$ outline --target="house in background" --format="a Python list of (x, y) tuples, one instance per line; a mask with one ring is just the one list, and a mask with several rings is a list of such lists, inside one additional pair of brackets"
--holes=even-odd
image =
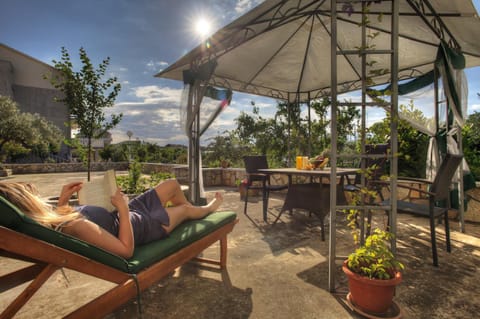
[(66, 138), (71, 138), (70, 128), (64, 125), (70, 121), (68, 107), (62, 103), (54, 102), (54, 97), (58, 95), (58, 91), (50, 84), (49, 80), (44, 79), (44, 75), (52, 73), (56, 71), (54, 67), (7, 46), (0, 42), (0, 95), (7, 96), (16, 102), (22, 112), (37, 113), (56, 125), (63, 133)]
[[(78, 129), (70, 119), (68, 107), (63, 103), (59, 102), (55, 102), (54, 98), (59, 96), (60, 92), (52, 86), (49, 80), (44, 79), (44, 75), (48, 75), (57, 72), (54, 67), (5, 45), (0, 42), (0, 95), (8, 96), (18, 104), (20, 111), (31, 113), (37, 113), (55, 125), (62, 131), (65, 138), (74, 138)], [(106, 133), (104, 137), (92, 140), (94, 150), (96, 155), (93, 160), (99, 160), (98, 152), (112, 142), (112, 138), (110, 133)], [(63, 143), (58, 158), (63, 161), (72, 159), (70, 149)], [(81, 144), (86, 146), (86, 139), (79, 138)], [(65, 123), (73, 124), (66, 127)]]
[[(5, 45), (0, 42), (0, 95), (8, 96), (18, 104), (20, 111), (31, 113), (37, 113), (55, 125), (62, 131), (65, 138), (72, 138), (72, 129), (64, 124), (71, 123), (68, 108), (64, 103), (54, 101), (54, 97), (59, 96), (59, 91), (52, 86), (49, 80), (44, 79), (44, 75), (55, 73), (56, 71), (54, 67)], [(107, 134), (105, 138), (97, 139), (93, 141), (95, 151), (103, 148), (111, 143), (111, 135)], [(65, 159), (70, 159), (70, 151), (66, 145), (62, 145), (59, 157)], [(79, 141), (84, 144), (83, 140)]]

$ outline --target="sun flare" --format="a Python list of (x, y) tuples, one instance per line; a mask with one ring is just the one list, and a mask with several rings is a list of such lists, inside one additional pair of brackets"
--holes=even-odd
[(210, 33), (212, 29), (212, 25), (211, 24), (206, 18), (202, 17), (198, 19), (195, 24), (195, 32), (201, 36), (203, 38), (204, 38), (211, 34)]

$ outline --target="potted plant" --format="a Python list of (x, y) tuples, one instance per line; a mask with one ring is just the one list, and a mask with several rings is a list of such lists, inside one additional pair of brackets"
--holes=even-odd
[(391, 251), (389, 241), (394, 237), (390, 232), (378, 229), (374, 229), (374, 233), (367, 237), (364, 244), (355, 250), (344, 262), (342, 268), (348, 279), (349, 285), (349, 301), (358, 309), (369, 314), (376, 315), (385, 314), (391, 307), (396, 286), (401, 282), (402, 278), (401, 272), (404, 268), (403, 264), (397, 260)]

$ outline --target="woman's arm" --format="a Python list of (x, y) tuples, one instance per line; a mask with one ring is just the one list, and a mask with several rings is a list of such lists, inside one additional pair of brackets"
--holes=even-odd
[(68, 204), (68, 202), (74, 193), (79, 191), (81, 188), (83, 183), (81, 182), (73, 182), (63, 186), (58, 200), (58, 206), (63, 206)]
[(112, 204), (117, 208), (119, 217), (119, 232), (118, 237), (116, 237), (96, 224), (86, 219), (79, 219), (69, 223), (68, 227), (63, 228), (64, 232), (122, 257), (127, 258), (131, 257), (133, 255), (134, 247), (134, 239), (132, 227), (130, 219), (128, 206), (123, 194), (118, 188), (112, 199)]
[(126, 195), (121, 192), (120, 188), (117, 188), (116, 193), (112, 196), (111, 201), (113, 205), (117, 208), (119, 220), (119, 230), (118, 239), (122, 242), (126, 249), (129, 253), (129, 257), (133, 256), (134, 246), (134, 240), (132, 224), (131, 224), (129, 208), (127, 203), (128, 201)]

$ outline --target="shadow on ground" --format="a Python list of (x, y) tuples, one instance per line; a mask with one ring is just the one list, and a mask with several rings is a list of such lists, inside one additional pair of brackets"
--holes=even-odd
[[(185, 265), (141, 294), (142, 318), (207, 318), (211, 319), (250, 318), (258, 319), (271, 318), (362, 318), (345, 307), (346, 280), (340, 268), (341, 260), (337, 261), (335, 270), (336, 294), (331, 294), (328, 289), (328, 220), (326, 224), (326, 241), (321, 241), (320, 223), (316, 217), (300, 211), (284, 214), (275, 226), (271, 224), (282, 205), (282, 196), (272, 196), (269, 205), (268, 223), (263, 222), (260, 199), (253, 199), (248, 205), (248, 215), (243, 214), (243, 203), (234, 189), (207, 189), (207, 197), (212, 198), (215, 191), (223, 191), (225, 199), (222, 209), (236, 211), (240, 220), (228, 240), (228, 272), (223, 273), (191, 264)], [(397, 289), (395, 301), (402, 308), (403, 318), (421, 319), (440, 318), (476, 318), (480, 312), (479, 288), (480, 276), (480, 224), (466, 223), (466, 233), (460, 233), (458, 223), (452, 220), (452, 253), (445, 252), (443, 227), (438, 227), (438, 245), (440, 268), (432, 267), (428, 220), (400, 213), (398, 217), (397, 249), (399, 257), (406, 267), (403, 276), (403, 281)], [(61, 317), (102, 292), (108, 284), (67, 271), (68, 282), (59, 274), (36, 295), (28, 306), (20, 312), (16, 318), (56, 318)], [(338, 214), (336, 228), (337, 254), (346, 256), (354, 248), (342, 214)], [(61, 183), (52, 184), (51, 180), (59, 180), (58, 175), (46, 174), (42, 176), (19, 176), (15, 178), (38, 183), (46, 195), (56, 195)], [(134, 299), (106, 318), (110, 319), (138, 318), (138, 302)], [(13, 292), (0, 292), (0, 311), (11, 300)], [(218, 256), (219, 245), (213, 245), (202, 254), (207, 258), (214, 258)], [(0, 258), (0, 273), (17, 265), (5, 258)], [(384, 223), (383, 216), (377, 216), (373, 219), (380, 224)], [(67, 175), (63, 181), (75, 180), (76, 176)]]
[[(171, 276), (154, 285), (143, 293), (140, 300), (143, 318), (162, 318), (167, 319), (172, 318), (249, 318), (251, 314), (253, 305), (252, 296), (252, 288), (242, 289), (230, 285), (227, 273), (222, 278), (222, 274), (217, 272), (218, 278), (208, 278), (201, 276), (198, 265), (188, 264)], [(138, 301), (134, 301), (106, 318), (128, 319), (138, 317)]]

